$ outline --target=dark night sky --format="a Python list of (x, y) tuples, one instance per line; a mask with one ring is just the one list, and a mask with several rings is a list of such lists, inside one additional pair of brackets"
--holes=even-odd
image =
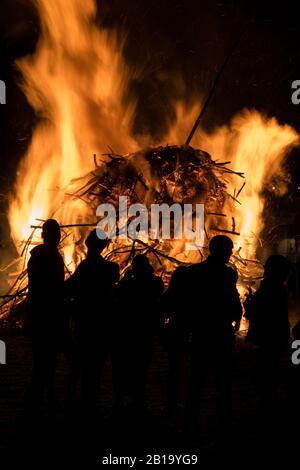
[[(133, 68), (143, 69), (143, 76), (131, 83), (130, 92), (138, 97), (138, 119), (135, 124), (135, 129), (149, 131), (155, 136), (162, 134), (174, 116), (172, 101), (174, 97), (181, 97), (190, 102), (196, 97), (208, 93), (216, 73), (229, 49), (243, 31), (243, 35), (222, 77), (202, 124), (207, 129), (229, 121), (233, 114), (245, 107), (254, 107), (270, 116), (276, 116), (280, 122), (287, 122), (300, 130), (300, 107), (291, 103), (291, 82), (300, 78), (299, 17), (292, 2), (284, 2), (281, 6), (269, 1), (177, 0), (103, 0), (99, 5), (98, 21), (105, 27), (117, 27), (128, 32), (125, 52), (126, 61)], [(3, 186), (9, 177), (9, 183), (15, 174), (17, 162), (26, 149), (35, 120), (35, 116), (17, 85), (20, 78), (14, 66), (15, 59), (34, 50), (39, 34), (39, 20), (28, 0), (1, 0), (0, 19), (0, 79), (5, 80), (7, 87), (7, 104), (1, 107), (1, 124), (0, 173)], [(291, 165), (294, 177), (300, 183), (300, 166), (295, 160)], [(185, 86), (179, 87), (176, 78), (182, 76)]]

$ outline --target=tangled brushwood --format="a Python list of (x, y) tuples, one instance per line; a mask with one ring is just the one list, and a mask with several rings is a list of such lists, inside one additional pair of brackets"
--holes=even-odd
[[(238, 237), (235, 219), (226, 217), (224, 209), (230, 202), (235, 203), (244, 185), (232, 195), (227, 191), (226, 175), (234, 174), (242, 178), (244, 174), (235, 172), (226, 166), (229, 162), (215, 162), (207, 152), (184, 145), (151, 148), (126, 155), (117, 155), (113, 151), (100, 157), (94, 155), (95, 169), (81, 178), (72, 181), (63, 191), (62, 202), (54, 213), (46, 216), (57, 218), (61, 225), (63, 235), (60, 246), (62, 251), (72, 253), (71, 259), (65, 259), (67, 276), (70, 274), (70, 265), (74, 269), (85, 255), (86, 248), (84, 242), (88, 231), (97, 225), (96, 208), (102, 203), (118, 204), (119, 196), (127, 196), (129, 204), (141, 203), (147, 207), (153, 204), (204, 204), (205, 212), (205, 245), (191, 258), (191, 253), (184, 251), (184, 241), (176, 240), (145, 240), (117, 239), (111, 240), (105, 254), (105, 258), (119, 262), (122, 273), (126, 270), (133, 256), (137, 253), (147, 253), (156, 271), (162, 275), (167, 282), (173, 270), (179, 265), (203, 260), (207, 255), (207, 247), (209, 239), (218, 233), (223, 233)], [(1, 314), (3, 318), (11, 317), (10, 313), (19, 309), (19, 305), (26, 296), (27, 288), (27, 278), (26, 265), (18, 260), (14, 263), (19, 269), (6, 297), (2, 299)], [(261, 266), (256, 261), (243, 259), (237, 251), (233, 257), (233, 261), (239, 272), (241, 283), (248, 283), (261, 275)], [(38, 220), (23, 248), (22, 258), (25, 259), (34, 237), (35, 231), (40, 230), (43, 220)], [(73, 212), (72, 223), (65, 223)]]

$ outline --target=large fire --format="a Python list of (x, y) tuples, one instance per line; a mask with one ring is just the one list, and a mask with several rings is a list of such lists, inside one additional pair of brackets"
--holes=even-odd
[[(42, 33), (35, 53), (17, 62), (24, 79), (23, 88), (28, 100), (40, 119), (34, 131), (31, 144), (21, 163), (9, 209), (9, 219), (12, 237), (20, 255), (27, 240), (27, 248), (40, 241), (40, 230), (32, 231), (31, 225), (39, 225), (41, 221), (53, 216), (63, 225), (95, 223), (95, 213), (82, 197), (67, 197), (71, 182), (73, 194), (81, 178), (96, 169), (93, 154), (97, 153), (97, 164), (104, 167), (108, 157), (100, 157), (104, 153), (131, 154), (139, 150), (141, 141), (149, 146), (154, 145), (150, 136), (136, 137), (133, 133), (131, 127), (135, 114), (135, 103), (129, 102), (126, 93), (132, 74), (122, 56), (123, 38), (113, 30), (101, 30), (95, 23), (96, 9), (95, 0), (33, 0), (40, 14)], [(244, 180), (231, 173), (226, 174), (227, 192), (233, 196), (226, 199), (223, 209), (227, 216), (224, 228), (238, 232), (240, 236), (233, 236), (238, 255), (254, 260), (259, 234), (263, 226), (262, 216), (263, 204), (260, 191), (270, 179), (281, 172), (283, 160), (290, 147), (298, 143), (298, 134), (288, 125), (279, 125), (275, 118), (269, 119), (254, 111), (245, 110), (232, 119), (231, 123), (208, 134), (202, 131), (196, 133), (192, 142), (194, 148), (201, 148), (220, 162), (230, 161), (230, 168), (245, 174), (245, 187), (239, 192)], [(161, 145), (183, 145), (200, 107), (200, 103), (195, 103), (191, 110), (181, 103), (175, 103), (177, 119), (162, 140)], [(82, 247), (81, 241), (85, 227), (77, 228), (67, 237), (63, 248), (66, 264), (71, 271), (80, 258)], [(145, 174), (151, 175), (147, 162), (143, 160)], [(172, 255), (181, 256), (173, 247)]]

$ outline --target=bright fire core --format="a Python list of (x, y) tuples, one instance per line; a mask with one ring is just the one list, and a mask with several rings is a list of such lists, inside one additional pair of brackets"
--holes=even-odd
[[(12, 236), (19, 254), (32, 231), (31, 225), (37, 225), (40, 221), (54, 216), (62, 225), (86, 223), (96, 219), (90, 208), (79, 198), (66, 200), (65, 196), (69, 182), (94, 170), (93, 154), (102, 155), (112, 148), (116, 154), (126, 154), (136, 152), (142, 147), (157, 145), (150, 135), (137, 136), (131, 131), (135, 115), (135, 102), (128, 102), (126, 91), (134, 74), (127, 66), (122, 55), (124, 42), (116, 31), (99, 29), (95, 22), (96, 10), (95, 0), (34, 0), (40, 15), (42, 33), (34, 54), (17, 61), (24, 79), (23, 88), (29, 102), (40, 119), (34, 131), (31, 143), (20, 165), (14, 194), (10, 201), (9, 218)], [(298, 134), (288, 125), (279, 125), (275, 118), (270, 119), (253, 110), (243, 110), (227, 125), (216, 129), (210, 134), (200, 131), (195, 134), (192, 145), (209, 153), (215, 161), (231, 161), (230, 168), (244, 173), (246, 184), (238, 197), (240, 204), (233, 201), (223, 209), (229, 219), (235, 218), (236, 230), (241, 235), (234, 238), (235, 244), (244, 258), (254, 259), (258, 237), (263, 227), (262, 215), (263, 201), (261, 194), (262, 187), (275, 176), (281, 174), (283, 160), (288, 150), (298, 143)], [(197, 101), (190, 110), (181, 102), (174, 102), (177, 118), (159, 144), (182, 145), (186, 138), (200, 109), (201, 103)], [(63, 247), (66, 265), (73, 271), (78, 257), (78, 240), (74, 231), (73, 238)], [(244, 182), (233, 175), (228, 174), (227, 191), (234, 196)], [(36, 231), (30, 244), (39, 242), (40, 231)]]

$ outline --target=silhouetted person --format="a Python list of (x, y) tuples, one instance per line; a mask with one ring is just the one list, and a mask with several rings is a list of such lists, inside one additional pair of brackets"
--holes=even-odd
[(231, 267), (227, 266), (233, 249), (233, 244), (230, 237), (219, 235), (212, 238), (209, 245), (210, 254), (205, 261), (187, 268), (188, 282), (184, 285), (189, 285), (185, 293), (191, 324), (192, 339), (191, 350), (191, 371), (190, 386), (187, 409), (187, 424), (194, 426), (197, 413), (201, 389), (206, 378), (210, 364), (213, 363), (216, 377), (217, 399), (217, 413), (221, 429), (231, 424), (232, 405), (231, 400), (231, 384), (233, 363), (234, 359), (235, 329), (239, 328), (242, 311), (238, 292), (236, 288), (237, 274)]
[(76, 376), (80, 373), (82, 384), (82, 398), (86, 417), (91, 418), (97, 409), (101, 372), (111, 348), (113, 321), (115, 309), (115, 286), (119, 278), (119, 268), (118, 264), (104, 259), (101, 254), (108, 244), (110, 240), (98, 238), (96, 230), (93, 230), (86, 239), (87, 253), (86, 259), (81, 262), (72, 276), (66, 283), (67, 294), (73, 298), (74, 338), (75, 344), (73, 360), (73, 366), (71, 372), (71, 387), (70, 394), (75, 393)]
[(162, 307), (167, 324), (165, 326), (165, 333), (162, 339), (169, 355), (169, 366), (167, 382), (167, 413), (173, 415), (176, 411), (179, 388), (179, 382), (180, 372), (184, 354), (187, 349), (188, 345), (191, 327), (189, 313), (187, 310), (187, 305), (186, 292), (189, 287), (188, 282), (188, 275), (189, 271), (187, 267), (179, 266), (173, 273), (168, 288), (162, 297), (161, 301)]
[(62, 306), (64, 278), (64, 265), (62, 257), (57, 249), (60, 239), (60, 226), (54, 219), (49, 219), (44, 224), (42, 230), (42, 236), (44, 243), (32, 249), (30, 259), (28, 263), (28, 274), (29, 288), (27, 318), (25, 328), (26, 332), (32, 339), (33, 368), (30, 395), (30, 403), (33, 411), (40, 414), (44, 392), (47, 391), (49, 415), (53, 415), (55, 408), (54, 383), (57, 353), (64, 325)]
[(118, 329), (116, 357), (114, 371), (114, 382), (116, 394), (116, 403), (120, 404), (126, 392), (133, 398), (133, 406), (136, 411), (143, 411), (145, 407), (145, 391), (152, 352), (154, 334), (158, 332), (160, 316), (159, 309), (159, 300), (164, 288), (163, 280), (153, 274), (153, 269), (145, 255), (136, 255), (132, 262), (132, 269), (126, 273), (118, 288)]
[(253, 296), (248, 314), (250, 317), (249, 319), (252, 324), (253, 335), (253, 341), (258, 345), (257, 360), (257, 386), (258, 396), (262, 411), (270, 418), (274, 412), (276, 407), (280, 360), (283, 354), (287, 350), (290, 333), (290, 329), (288, 317), (288, 298), (286, 284), (290, 268), (288, 260), (284, 257), (280, 255), (272, 255), (266, 260), (264, 277), (258, 289)]

